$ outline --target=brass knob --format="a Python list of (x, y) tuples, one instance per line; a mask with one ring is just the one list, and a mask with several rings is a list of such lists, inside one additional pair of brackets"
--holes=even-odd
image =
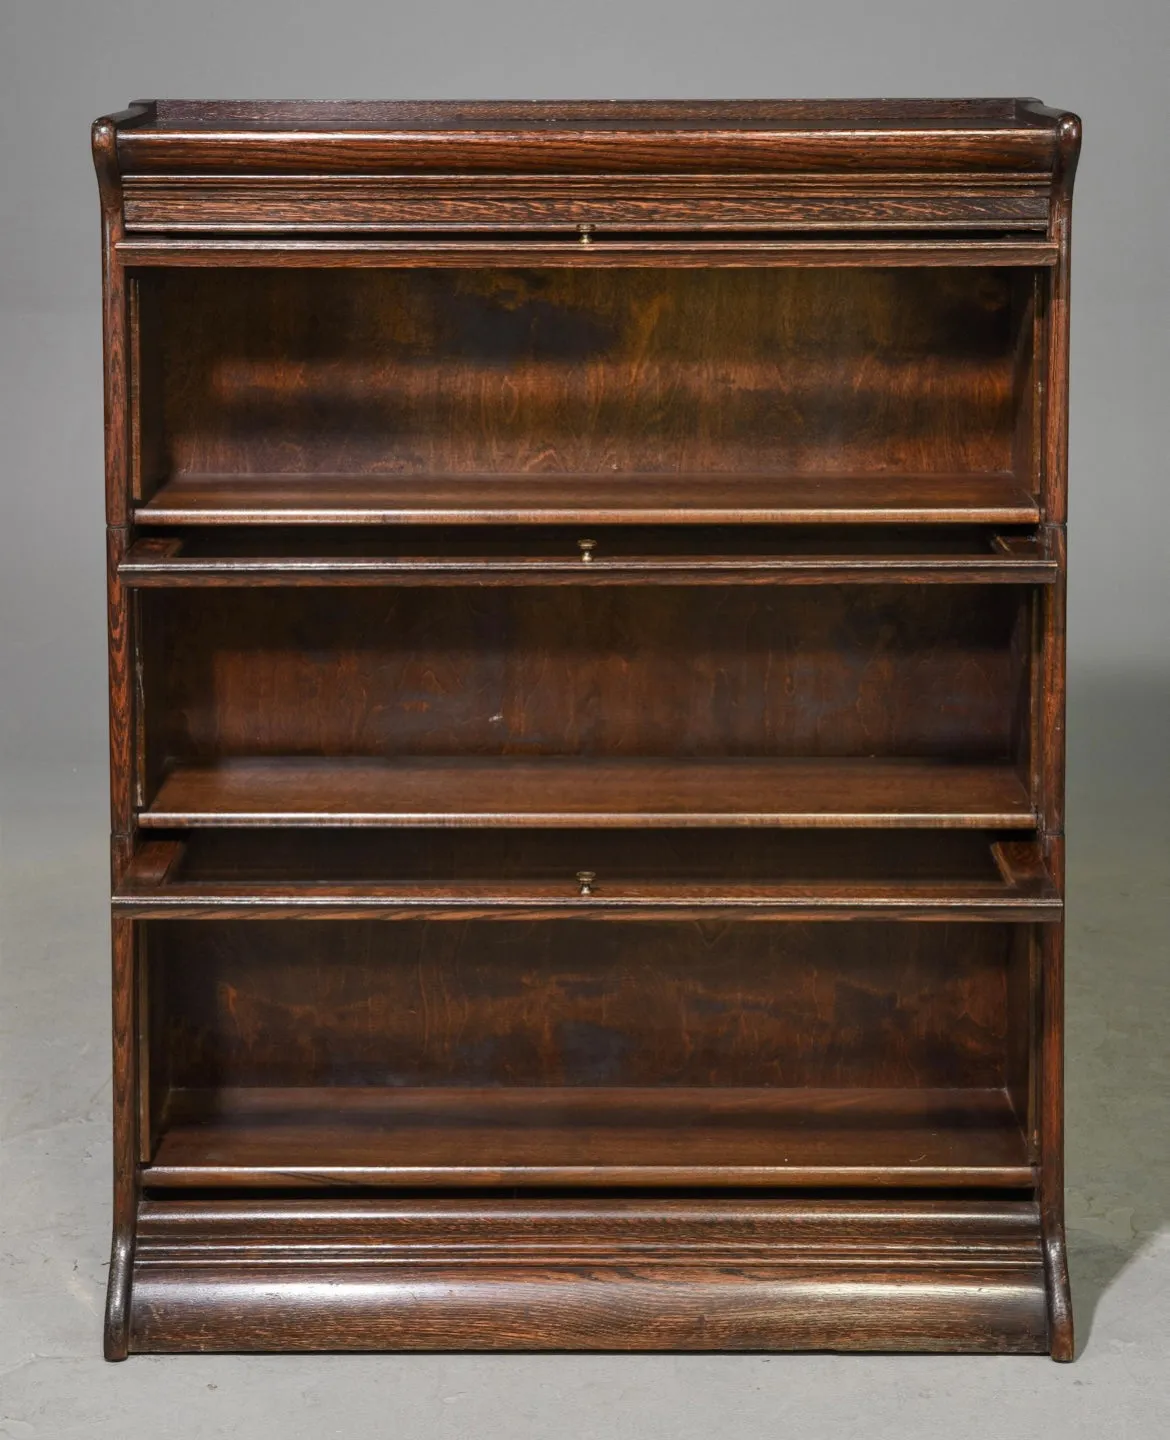
[(579, 871), (576, 876), (579, 886), (579, 892), (581, 896), (586, 897), (593, 894), (592, 886), (596, 878), (595, 872), (587, 871)]
[(589, 245), (593, 243), (593, 236), (595, 228), (593, 224), (578, 224), (579, 241), (583, 245)]
[(581, 556), (582, 562), (587, 564), (592, 562), (594, 557), (593, 553), (597, 542), (592, 539), (581, 539), (577, 541)]

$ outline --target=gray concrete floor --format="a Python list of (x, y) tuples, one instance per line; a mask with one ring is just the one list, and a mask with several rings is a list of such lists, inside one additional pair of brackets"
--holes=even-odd
[[(100, 1324), (108, 1246), (110, 1108), (104, 778), (99, 768), (5, 776), (0, 835), (0, 1437), (74, 1437), (360, 1437), (391, 1433), (419, 1437), (590, 1437), (795, 1436), (1102, 1437), (1170, 1437), (1170, 1070), (1167, 1047), (1170, 777), (1163, 754), (1168, 696), (1148, 688), (1130, 695), (1100, 684), (1083, 698), (1070, 811), (1068, 1207), (1080, 1357), (1071, 1367), (1036, 1358), (771, 1356), (504, 1356), (138, 1357), (114, 1366), (100, 1359)], [(1130, 763), (1120, 774), (1107, 771), (1104, 757), (1121, 755)]]

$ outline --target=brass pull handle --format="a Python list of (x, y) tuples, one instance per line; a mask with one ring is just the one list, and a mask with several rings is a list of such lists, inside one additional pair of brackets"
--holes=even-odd
[(593, 895), (593, 883), (596, 878), (595, 872), (587, 871), (579, 871), (576, 875), (579, 886), (579, 892), (582, 897), (587, 897)]
[(594, 557), (593, 553), (597, 542), (592, 539), (581, 539), (577, 541), (581, 556), (582, 563), (592, 563)]
[(595, 226), (591, 224), (583, 224), (578, 225), (579, 242), (583, 245), (589, 245), (593, 243), (593, 237)]

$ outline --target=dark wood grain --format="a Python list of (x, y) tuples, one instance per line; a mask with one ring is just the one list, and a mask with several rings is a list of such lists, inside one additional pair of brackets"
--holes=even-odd
[(923, 761), (690, 759), (516, 759), (445, 757), (374, 760), (259, 757), (177, 767), (169, 773), (139, 823), (151, 827), (270, 825), (525, 826), (814, 826), (1031, 828), (1036, 820), (1029, 796), (1011, 767)]
[(537, 524), (640, 525), (825, 525), (1030, 525), (1039, 520), (1038, 501), (1011, 474), (818, 476), (763, 476), (748, 474), (579, 476), (568, 474), (431, 476), (295, 474), (200, 475), (187, 473), (171, 476), (134, 515), (142, 525), (435, 525)]
[(1039, 584), (1055, 582), (1059, 563), (1035, 539), (991, 534), (874, 531), (843, 535), (819, 526), (812, 536), (744, 527), (737, 531), (694, 529), (664, 534), (633, 527), (615, 532), (590, 524), (586, 540), (578, 533), (554, 531), (455, 534), (420, 529), (405, 537), (358, 531), (236, 532), (155, 537), (139, 540), (118, 564), (119, 578), (131, 587), (406, 585), (744, 585), (876, 583)]
[(241, 1349), (867, 1349), (1074, 1353), (1063, 1219), (1064, 708), (1070, 213), (1081, 123), (1032, 99), (895, 101), (379, 102), (143, 101), (93, 127), (102, 219), (114, 938), (114, 1236), (105, 1352)]
[[(964, 832), (892, 832), (879, 848), (846, 832), (752, 832), (749, 847), (740, 833), (619, 832), (615, 837), (549, 831), (504, 837), (472, 831), (411, 832), (406, 843), (394, 832), (298, 831), (256, 839), (250, 831), (193, 831), (186, 841), (151, 839), (141, 846), (113, 900), (117, 913), (145, 918), (357, 917), (451, 919), (845, 919), (868, 915), (890, 919), (1059, 920), (1063, 903), (1033, 843), (994, 843)], [(594, 877), (586, 897), (577, 876), (585, 855)]]
[[(163, 399), (164, 480), (190, 474), (262, 479), (285, 473), (320, 477), (372, 475), (415, 482), (403, 508), (448, 508), (442, 476), (460, 482), (509, 477), (501, 502), (512, 511), (548, 505), (549, 491), (567, 483), (568, 505), (588, 512), (594, 484), (613, 502), (613, 486), (671, 485), (680, 473), (733, 512), (740, 475), (751, 477), (747, 497), (775, 522), (788, 476), (797, 479), (792, 510), (841, 507), (825, 497), (829, 477), (842, 476), (857, 509), (867, 483), (892, 486), (913, 512), (908, 476), (941, 481), (940, 509), (957, 477), (963, 504), (979, 506), (984, 478), (997, 504), (1015, 459), (1021, 276), (988, 268), (884, 270), (482, 270), (465, 266), (457, 271), (186, 271), (155, 277)], [(676, 504), (671, 490), (657, 489), (649, 504), (658, 515)], [(434, 479), (439, 503), (419, 497), (419, 486)]]
[[(1066, 650), (1068, 413), (1072, 190), (1081, 146), (1081, 126), (1077, 116), (1047, 111), (1044, 117), (1057, 124), (1058, 156), (1054, 177), (1051, 231), (1060, 246), (1059, 260), (1046, 285), (1046, 364), (1042, 441), (1042, 468), (1047, 544), (1060, 563), (1059, 577), (1041, 606), (1036, 665), (1040, 674), (1038, 766), (1043, 794), (1040, 822), (1047, 862), (1063, 889), (1065, 852)], [(1064, 934), (1060, 928), (1037, 942), (1040, 954), (1039, 985), (1041, 1015), (1038, 1070), (1042, 1170), (1039, 1188), (1049, 1310), (1050, 1351), (1055, 1359), (1068, 1362), (1075, 1357), (1075, 1339), (1064, 1221), (1064, 1048), (1065, 1025)]]
[(536, 236), (514, 239), (412, 237), (392, 239), (312, 239), (253, 237), (132, 237), (117, 241), (116, 252), (123, 266), (165, 269), (369, 269), (466, 268), (472, 264), (483, 270), (535, 265), (550, 269), (606, 270), (652, 267), (658, 270), (764, 269), (941, 268), (1056, 266), (1060, 248), (1052, 240), (963, 236), (959, 239), (930, 238), (832, 239), (818, 233), (813, 239), (768, 236), (717, 239), (707, 235), (628, 239), (610, 235), (589, 242)]
[(381, 1085), (397, 1091), (417, 1086), (680, 1086), (756, 1087), (999, 1088), (1006, 1084), (1011, 1035), (1025, 1020), (1007, 1011), (1010, 975), (1020, 965), (1014, 925), (894, 924), (868, 916), (847, 924), (591, 923), (567, 919), (552, 927), (512, 921), (452, 924), (258, 920), (196, 924), (182, 920), (147, 923), (152, 986), (161, 1001), (152, 1025), (152, 1050), (178, 1088)]
[(845, 179), (801, 176), (779, 182), (775, 175), (705, 175), (489, 176), (405, 174), (373, 177), (189, 176), (130, 175), (124, 184), (126, 233), (344, 233), (418, 231), (577, 229), (580, 224), (651, 233), (795, 229), (803, 233), (830, 230), (899, 231), (1046, 232), (1049, 212), (1047, 176), (966, 175), (959, 182), (860, 175)]
[[(1021, 586), (891, 586), (681, 587), (510, 587), (150, 590), (139, 598), (148, 632), (143, 697), (152, 788), (170, 766), (246, 757), (369, 759), (379, 766), (392, 757), (598, 758), (779, 760), (828, 758), (930, 760), (937, 765), (1016, 762), (1018, 713), (1028, 698), (1027, 595)], [(591, 777), (577, 771), (575, 804), (586, 802)]]
[(138, 1023), (138, 977), (136, 927), (131, 921), (116, 916), (112, 923), (112, 1029), (113, 1037), (112, 1082), (114, 1134), (113, 1229), (104, 1332), (104, 1351), (107, 1359), (125, 1359), (128, 1347), (131, 1276), (134, 1255), (136, 1211), (139, 1197), (138, 1144), (137, 1116), (140, 1074), (137, 1049)]
[[(116, 246), (123, 233), (121, 178), (116, 146), (118, 128), (146, 121), (149, 111), (138, 108), (96, 120), (90, 133), (98, 184), (101, 213), (104, 435), (109, 705), (111, 880), (117, 886), (131, 857), (135, 838), (133, 791), (134, 770), (132, 680), (134, 635), (129, 600), (117, 570), (126, 550), (130, 481), (131, 418), (129, 396), (130, 317), (125, 274), (117, 259)], [(108, 1360), (124, 1359), (128, 1353), (133, 1253), (138, 1192), (137, 1144), (138, 1054), (136, 928), (131, 921), (115, 919), (112, 926), (113, 1156), (112, 1237), (102, 1348)]]
[(697, 107), (690, 102), (462, 102), (442, 107), (432, 103), (372, 102), (154, 102), (153, 119), (119, 135), (119, 154), (124, 170), (135, 172), (367, 173), (389, 170), (524, 172), (755, 171), (1025, 172), (1051, 170), (1057, 161), (1059, 117), (1024, 110), (1018, 101), (889, 101), (861, 102), (720, 101)]
[(873, 1186), (1020, 1187), (1033, 1181), (1018, 1121), (1001, 1091), (733, 1090), (684, 1088), (429, 1090), (264, 1088), (173, 1093), (168, 1124), (143, 1179), (148, 1187), (344, 1185), (457, 1186), (571, 1185)]
[(725, 1201), (595, 1197), (583, 1199), (269, 1200), (149, 1200), (141, 1206), (139, 1256), (134, 1285), (133, 1342), (136, 1350), (292, 1349), (763, 1349), (1044, 1351), (1047, 1337), (1036, 1206), (1025, 1200), (743, 1198)]

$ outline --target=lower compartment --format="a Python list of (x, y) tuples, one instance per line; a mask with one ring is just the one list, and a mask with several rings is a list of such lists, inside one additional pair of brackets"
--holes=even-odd
[(139, 1162), (146, 1187), (417, 1186), (812, 1185), (1029, 1186), (1036, 1155), (1029, 1048), (1034, 926), (990, 923), (856, 921), (848, 924), (558, 920), (550, 923), (232, 920), (139, 922), (142, 1023)]
[(111, 1315), (123, 1316), (124, 1333), (110, 1336), (114, 1351), (525, 1350), (839, 1350), (1045, 1352), (1050, 1344), (1039, 1210), (1029, 1199), (692, 1197), (491, 1198), (143, 1199), (132, 1266), (111, 1279)]

